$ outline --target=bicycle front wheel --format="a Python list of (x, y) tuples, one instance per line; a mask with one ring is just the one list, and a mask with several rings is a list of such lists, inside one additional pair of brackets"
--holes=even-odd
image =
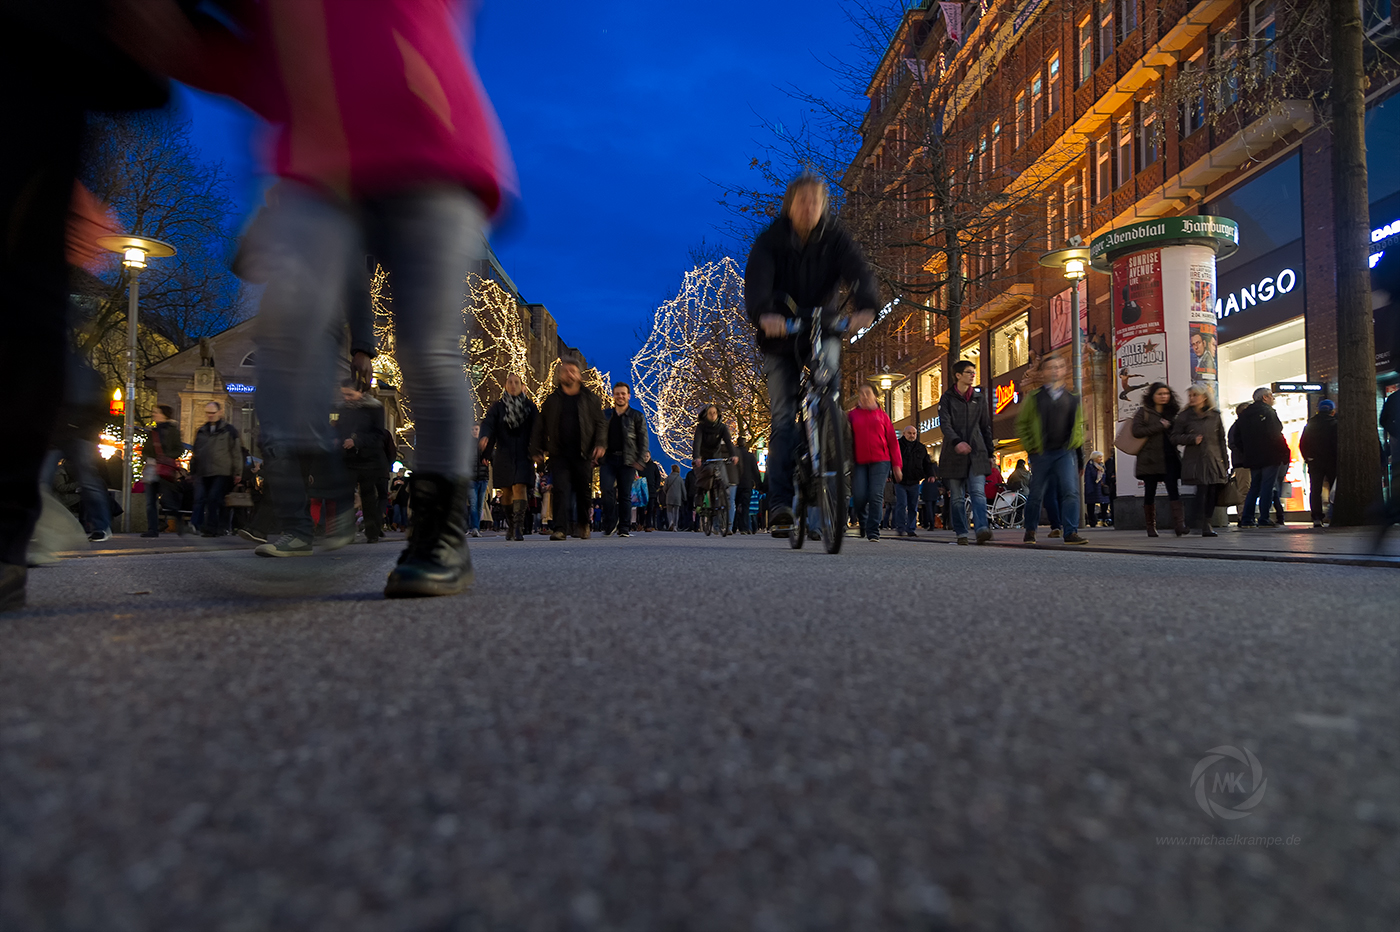
[(818, 462), (819, 472), (816, 483), (821, 536), (825, 551), (830, 554), (838, 553), (844, 540), (847, 520), (846, 418), (834, 398), (823, 398), (819, 408), (818, 436), (820, 447)]

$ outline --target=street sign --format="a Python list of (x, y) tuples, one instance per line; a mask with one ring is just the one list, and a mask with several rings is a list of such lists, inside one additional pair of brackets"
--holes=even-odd
[(1319, 393), (1325, 391), (1325, 387), (1322, 383), (1306, 382), (1273, 382), (1270, 389), (1274, 394), (1289, 393)]

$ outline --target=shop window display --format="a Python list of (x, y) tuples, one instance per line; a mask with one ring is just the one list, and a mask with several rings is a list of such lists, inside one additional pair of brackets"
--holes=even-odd
[[(1234, 423), (1236, 405), (1251, 402), (1254, 390), (1277, 381), (1306, 381), (1307, 373), (1304, 319), (1301, 317), (1219, 346), (1219, 383), (1222, 417), (1227, 429)], [(1307, 394), (1280, 394), (1275, 396), (1275, 411), (1281, 420), (1291, 453), (1291, 460), (1286, 477), (1283, 497), (1284, 509), (1291, 512), (1307, 510), (1309, 485), (1305, 467), (1299, 451), (1299, 440), (1309, 415)]]
[(936, 408), (943, 393), (942, 366), (932, 366), (919, 373), (918, 395), (923, 409)]
[(992, 334), (992, 377), (998, 376), (1028, 363), (1029, 331), (1029, 315), (1022, 315), (998, 329)]

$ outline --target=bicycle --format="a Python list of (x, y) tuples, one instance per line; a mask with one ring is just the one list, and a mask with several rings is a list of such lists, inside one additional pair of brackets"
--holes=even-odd
[[(728, 497), (726, 489), (725, 460), (721, 458), (704, 460), (701, 469), (706, 471), (697, 479), (697, 490), (701, 490), (701, 499), (695, 510), (703, 532), (706, 536), (710, 536), (716, 526), (720, 529), (722, 537), (729, 535)], [(708, 488), (700, 489), (700, 483), (708, 480)]]
[(814, 325), (820, 318), (822, 308), (797, 309), (789, 300), (789, 306), (798, 316), (789, 320), (787, 330), (793, 336), (807, 329), (812, 333), (810, 358), (802, 363), (799, 387), (798, 424), (798, 444), (794, 457), (794, 525), (788, 536), (792, 549), (801, 549), (807, 537), (808, 508), (815, 505), (819, 516), (819, 532), (825, 551), (831, 555), (839, 552), (846, 533), (848, 496), (847, 418), (840, 404), (838, 387), (833, 387), (839, 375), (839, 363), (828, 364), (822, 353), (823, 333), (839, 336), (849, 327), (849, 318), (844, 318), (831, 327)]

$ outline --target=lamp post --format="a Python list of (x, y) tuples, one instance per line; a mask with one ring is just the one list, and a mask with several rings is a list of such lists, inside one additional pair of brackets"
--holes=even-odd
[(894, 384), (904, 379), (905, 375), (896, 371), (892, 371), (886, 368), (876, 376), (876, 382), (885, 396), (885, 408), (887, 416), (892, 420), (892, 395), (890, 390)]
[(1080, 323), (1079, 282), (1086, 278), (1090, 249), (1076, 244), (1044, 254), (1038, 259), (1041, 266), (1061, 269), (1064, 276), (1071, 284), (1072, 372), (1074, 393), (1079, 397), (1081, 405), (1083, 401), (1082, 378), (1082, 365), (1083, 339)]
[(146, 267), (147, 257), (168, 257), (176, 254), (176, 247), (163, 241), (134, 235), (111, 235), (97, 238), (97, 243), (104, 248), (122, 255), (122, 262), (129, 273), (127, 372), (124, 406), (124, 425), (123, 429), (124, 457), (122, 499), (124, 533), (131, 531), (131, 489), (134, 479), (134, 420), (136, 405), (136, 363), (138, 330), (139, 272)]

